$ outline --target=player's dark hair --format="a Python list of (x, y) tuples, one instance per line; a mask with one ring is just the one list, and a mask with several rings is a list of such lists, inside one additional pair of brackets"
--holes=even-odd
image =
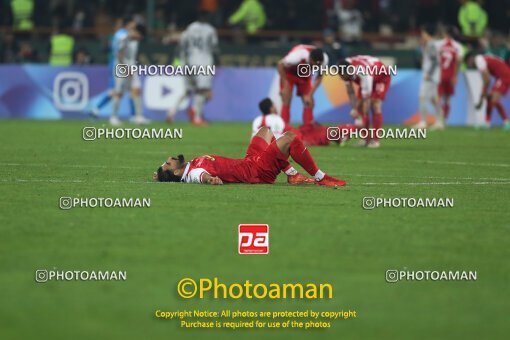
[(265, 98), (259, 102), (259, 108), (263, 115), (268, 115), (270, 112), (271, 108), (273, 105), (273, 103), (271, 99), (269, 98)]
[(432, 36), (434, 36), (436, 34), (437, 26), (434, 24), (426, 24), (422, 26), (421, 25), (421, 30), (426, 32), (428, 34)]
[(324, 55), (323, 50), (319, 48), (314, 48), (310, 53), (310, 57), (313, 61), (317, 62), (321, 62), (322, 63), (324, 59)]
[(174, 171), (167, 170), (163, 170), (162, 166), (160, 166), (157, 171), (157, 175), (158, 181), (163, 182), (180, 182), (182, 177), (181, 176), (177, 176), (172, 172)]

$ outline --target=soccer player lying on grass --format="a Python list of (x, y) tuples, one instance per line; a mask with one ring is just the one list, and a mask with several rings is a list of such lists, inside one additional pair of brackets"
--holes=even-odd
[(327, 175), (318, 168), (310, 153), (301, 140), (293, 132), (287, 132), (280, 138), (276, 140), (268, 127), (262, 127), (251, 140), (245, 157), (241, 159), (236, 159), (219, 156), (204, 156), (198, 157), (188, 162), (184, 162), (184, 156), (170, 157), (153, 175), (154, 181), (167, 182), (202, 183), (216, 185), (227, 183), (270, 184), (274, 183), (279, 173), (289, 166), (288, 160), (289, 155), (309, 173), (315, 180), (315, 184), (334, 187), (344, 186), (346, 182)]

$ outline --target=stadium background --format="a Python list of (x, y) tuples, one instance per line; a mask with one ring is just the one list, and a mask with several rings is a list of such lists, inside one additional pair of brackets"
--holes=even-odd
[[(256, 115), (256, 102), (265, 95), (275, 96), (275, 63), (296, 43), (316, 43), (336, 55), (373, 54), (399, 66), (384, 108), (386, 124), (402, 124), (413, 118), (418, 106), (419, 66), (418, 29), (427, 22), (463, 26), (458, 17), (464, 2), (453, 0), (263, 1), (267, 22), (252, 33), (243, 24), (229, 24), (229, 18), (243, 1), (97, 0), (86, 1), (4, 0), (0, 9), (0, 153), (2, 157), (0, 169), (0, 292), (0, 337), (10, 339), (171, 338), (271, 339), (348, 338), (375, 339), (505, 339), (508, 335), (509, 284), (508, 184), (509, 135), (500, 129), (478, 130), (466, 127), (450, 127), (446, 131), (430, 132), (426, 140), (387, 140), (379, 150), (327, 147), (310, 149), (325, 171), (349, 181), (344, 190), (286, 186), (282, 177), (276, 185), (217, 187), (152, 183), (149, 176), (169, 153), (182, 152), (187, 156), (215, 153), (236, 157), (243, 156), (252, 127), (246, 122)], [(148, 32), (140, 48), (140, 63), (171, 64), (179, 32), (192, 21), (197, 8), (207, 9), (220, 34), (220, 62), (214, 84), (214, 97), (205, 110), (205, 117), (212, 122), (208, 128), (190, 126), (181, 112), (175, 127), (184, 129), (184, 140), (133, 140), (84, 142), (81, 135), (83, 126), (104, 126), (106, 121), (91, 122), (84, 111), (106, 91), (107, 46), (115, 18), (133, 13)], [(212, 331), (179, 329), (178, 324), (154, 319), (153, 312), (159, 308), (167, 310), (189, 309), (296, 310), (315, 308), (319, 310), (358, 309), (360, 319), (334, 322), (332, 330), (300, 331)], [(183, 301), (174, 294), (176, 281), (187, 276), (196, 278), (217, 276), (230, 283), (246, 280), (287, 282), (328, 281), (336, 287), (333, 301), (215, 301), (211, 299)], [(509, 0), (486, 0), (473, 10), (477, 32), (462, 35), (462, 42), (508, 59)], [(151, 197), (154, 206), (146, 210), (84, 209), (58, 210), (60, 196)], [(386, 269), (478, 270), (478, 282), (405, 282), (389, 285), (383, 280)], [(128, 272), (127, 282), (64, 282), (34, 283), (34, 270), (56, 268), (66, 270), (120, 269)], [(455, 197), (455, 208), (447, 210), (423, 209), (381, 209), (368, 212), (360, 208), (364, 196), (387, 197)], [(263, 257), (239, 256), (236, 249), (238, 223), (262, 222), (271, 225), (271, 254)], [(150, 119), (163, 119), (166, 108), (178, 90), (180, 80), (154, 77), (143, 82), (144, 112)], [(348, 121), (348, 107), (340, 81), (328, 78), (318, 92), (316, 114), (321, 122)], [(449, 123), (461, 126), (475, 124), (479, 114), (470, 108), (478, 80), (476, 73), (465, 73), (460, 77)], [(76, 39), (71, 66), (62, 67), (49, 66), (49, 41), (58, 27)], [(60, 81), (71, 72), (87, 76), (88, 98), (78, 97), (58, 106)], [(294, 122), (299, 121), (301, 104), (296, 99), (292, 106)], [(121, 115), (128, 116), (128, 105), (124, 97)], [(12, 7), (21, 6), (21, 20)], [(108, 117), (109, 105), (102, 112), (102, 117)], [(157, 120), (151, 127), (167, 126)]]

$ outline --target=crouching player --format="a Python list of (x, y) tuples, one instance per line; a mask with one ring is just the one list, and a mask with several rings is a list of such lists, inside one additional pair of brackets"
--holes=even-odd
[[(372, 111), (372, 127), (376, 129), (382, 128), (383, 117), (382, 116), (382, 103), (390, 86), (391, 80), (390, 69), (377, 58), (370, 56), (353, 56), (339, 62), (340, 67), (340, 77), (346, 82), (346, 86), (350, 101), (352, 106), (351, 115), (355, 120), (361, 120), (361, 126), (368, 129), (370, 125), (369, 111), (371, 107)], [(369, 136), (362, 144), (370, 148), (378, 148), (381, 144), (376, 137), (371, 140)], [(349, 69), (359, 70), (362, 69), (364, 73), (349, 74)], [(353, 82), (360, 86), (356, 95), (354, 92)], [(351, 64), (355, 68), (348, 68)]]
[(302, 98), (303, 104), (303, 124), (310, 124), (314, 121), (313, 112), (313, 105), (314, 107), (313, 95), (322, 82), (322, 75), (318, 74), (313, 82), (312, 79), (312, 66), (317, 65), (328, 66), (328, 56), (321, 49), (311, 45), (297, 45), (282, 59), (278, 63), (277, 67), (280, 78), (280, 92), (282, 99), (282, 110), (281, 115), (286, 124), (290, 124), (290, 106), (294, 85), (297, 89), (297, 95)]
[(217, 185), (225, 183), (273, 184), (279, 173), (287, 167), (289, 155), (309, 173), (315, 179), (315, 183), (319, 185), (336, 187), (345, 186), (346, 182), (327, 175), (318, 168), (308, 149), (304, 145), (302, 141), (292, 132), (287, 132), (276, 141), (269, 128), (263, 126), (251, 140), (246, 155), (243, 159), (228, 158), (220, 156), (202, 156), (185, 163), (184, 156), (169, 157), (165, 163), (161, 165), (153, 176), (153, 180), (163, 182), (199, 183)]
[[(487, 99), (486, 114), (486, 121), (484, 127), (489, 127), (490, 125), (492, 109), (496, 108), (500, 115), (504, 125), (504, 130), (510, 130), (510, 123), (507, 116), (506, 111), (500, 100), (502, 96), (505, 96), (510, 86), (510, 67), (501, 59), (497, 57), (470, 52), (465, 57), (466, 64), (471, 68), (475, 67), (481, 72), (483, 80), (483, 87), (479, 101), (476, 106), (477, 110), (482, 107), (484, 99)], [(489, 90), (490, 79), (492, 75), (496, 79), (490, 91)]]

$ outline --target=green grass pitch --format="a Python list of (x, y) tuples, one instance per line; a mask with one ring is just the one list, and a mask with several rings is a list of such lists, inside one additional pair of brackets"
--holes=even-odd
[[(5, 120), (0, 122), (1, 185), (0, 210), (0, 338), (7, 339), (322, 339), (503, 339), (508, 337), (508, 312), (510, 308), (510, 135), (500, 129), (484, 130), (457, 128), (428, 133), (427, 140), (386, 140), (378, 150), (331, 146), (309, 148), (321, 169), (348, 181), (348, 186), (339, 190), (313, 186), (287, 186), (283, 174), (276, 185), (234, 185), (214, 186), (152, 183), (149, 176), (167, 157), (181, 152), (188, 158), (209, 153), (242, 158), (249, 140), (249, 124), (213, 124), (205, 129), (179, 123), (185, 133), (182, 140), (118, 140), (82, 141), (82, 126), (102, 124), (83, 121), (48, 122)], [(182, 330), (177, 321), (155, 319), (154, 310), (216, 309), (238, 310), (268, 311), (279, 310), (357, 310), (358, 318), (332, 322), (329, 330)], [(218, 278), (223, 282), (329, 282), (335, 287), (333, 300), (248, 300), (180, 299), (176, 293), (176, 283), (183, 278)], [(34, 272), (38, 268), (66, 270), (126, 270), (128, 278), (123, 282), (61, 282), (35, 283)], [(385, 271), (389, 269), (430, 270), (477, 270), (478, 281), (457, 282), (433, 281), (385, 283)], [(149, 197), (152, 204), (148, 209), (79, 208), (66, 211), (57, 208), (60, 196), (107, 197)], [(239, 223), (266, 223), (270, 225), (270, 255), (245, 257), (237, 254), (237, 227)], [(369, 211), (362, 209), (362, 197), (454, 197), (454, 208), (381, 208)]]

